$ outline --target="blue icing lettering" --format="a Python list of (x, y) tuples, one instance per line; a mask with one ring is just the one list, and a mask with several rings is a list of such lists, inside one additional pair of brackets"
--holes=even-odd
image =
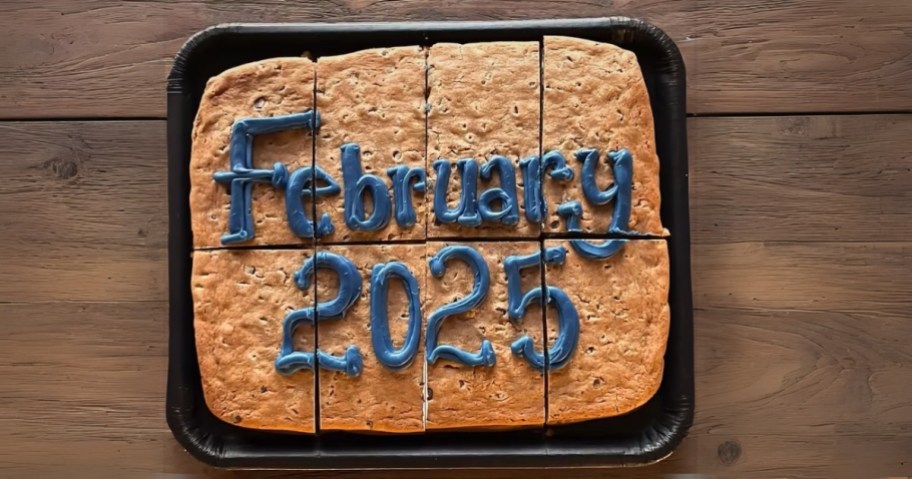
[(387, 173), (392, 182), (393, 190), (393, 202), (395, 205), (395, 212), (394, 214), (397, 224), (402, 227), (410, 227), (416, 224), (417, 219), (415, 210), (413, 204), (411, 190), (422, 193), (426, 191), (426, 171), (422, 168), (416, 167), (411, 169), (403, 165), (388, 168)]
[(437, 175), (433, 206), (436, 219), (441, 223), (446, 224), (458, 223), (464, 226), (477, 226), (481, 224), (481, 216), (478, 211), (477, 196), (478, 164), (474, 158), (465, 158), (457, 161), (457, 171), (462, 182), (462, 189), (459, 203), (455, 209), (449, 209), (446, 199), (451, 173), (451, 166), (448, 160), (442, 159), (436, 160), (433, 165)]
[(629, 233), (629, 220), (631, 212), (632, 190), (633, 161), (632, 154), (626, 149), (620, 149), (613, 152), (609, 152), (608, 155), (612, 163), (613, 171), (618, 191), (613, 214), (612, 221), (609, 227), (609, 233)]
[(523, 194), (525, 209), (525, 215), (528, 221), (534, 223), (539, 223), (543, 220), (544, 210), (544, 201), (542, 192), (541, 169), (541, 162), (538, 156), (531, 156), (520, 160), (519, 164), (524, 187)]
[(426, 353), (428, 363), (432, 364), (441, 358), (470, 366), (494, 366), (496, 359), (492, 345), (488, 339), (482, 340), (481, 349), (475, 353), (468, 352), (451, 345), (438, 345), (438, 335), (442, 324), (448, 317), (468, 311), (480, 305), (485, 298), (490, 286), (490, 273), (486, 262), (479, 252), (473, 248), (463, 245), (451, 245), (443, 248), (429, 260), (429, 268), (432, 275), (436, 278), (443, 277), (446, 267), (446, 262), (452, 258), (465, 262), (473, 272), (474, 281), (471, 293), (463, 299), (442, 306), (431, 314), (428, 319), (426, 338)]
[(562, 289), (552, 286), (547, 286), (547, 301), (549, 305), (555, 306), (558, 313), (559, 334), (553, 345), (548, 351), (548, 369), (553, 371), (561, 368), (569, 362), (577, 346), (579, 338), (579, 315), (569, 296)]
[[(541, 287), (534, 288), (523, 295), (521, 288), (521, 270), (532, 268), (540, 268), (541, 254), (537, 252), (523, 256), (508, 256), (504, 261), (504, 268), (507, 278), (507, 314), (509, 319), (514, 322), (520, 322), (528, 306), (535, 302), (541, 304), (543, 294)], [(533, 338), (528, 335), (524, 335), (512, 343), (511, 348), (513, 353), (522, 357), (531, 365), (542, 372), (545, 367), (545, 358), (543, 354), (536, 352)]]
[(582, 190), (587, 201), (595, 205), (602, 205), (615, 201), (614, 211), (608, 233), (627, 233), (628, 225), (631, 209), (632, 179), (633, 159), (631, 154), (626, 148), (607, 153), (614, 177), (614, 184), (605, 190), (599, 190), (596, 181), (596, 168), (599, 156), (595, 149), (580, 149), (576, 154), (577, 159), (583, 162), (581, 181)]
[(547, 173), (554, 179), (560, 181), (571, 181), (574, 177), (574, 173), (572, 169), (566, 165), (566, 161), (563, 155), (559, 151), (553, 150), (546, 153), (543, 157), (543, 162), (542, 171)]
[[(528, 176), (524, 175), (526, 200), (527, 204), (526, 211), (527, 217), (532, 221), (541, 222), (548, 216), (547, 203), (543, 196), (542, 188), (545, 174), (557, 181), (564, 182), (572, 180), (574, 176), (573, 170), (567, 166), (564, 156), (558, 150), (552, 150), (545, 153), (541, 160), (534, 158), (534, 162), (530, 162), (528, 167), (529, 171)], [(530, 211), (528, 204), (531, 200), (537, 203), (537, 210)], [(524, 166), (521, 161), (521, 168)]]
[[(422, 321), (419, 285), (415, 277), (409, 270), (406, 265), (400, 262), (376, 264), (373, 268), (371, 278), (370, 317), (372, 346), (379, 362), (390, 369), (400, 369), (409, 365), (417, 355), (419, 346), (421, 325)], [(395, 277), (401, 280), (408, 298), (409, 318), (405, 341), (400, 349), (395, 349), (390, 335), (388, 312), (388, 295), (390, 280)]]
[[(314, 194), (318, 197), (338, 195), (341, 190), (337, 182), (321, 168), (304, 167), (297, 170), (290, 176), (285, 193), (285, 201), (286, 215), (290, 229), (298, 236), (304, 238), (325, 236), (332, 233), (334, 229), (329, 215), (324, 213), (317, 224), (315, 230), (313, 222), (309, 218), (305, 206), (305, 200), (310, 198)], [(318, 182), (316, 186), (312, 185), (314, 181)]]
[[(295, 330), (303, 323), (316, 324), (316, 308), (312, 306), (291, 311), (285, 317), (282, 324), (282, 341), (279, 354), (275, 362), (275, 367), (278, 372), (284, 375), (289, 375), (301, 369), (315, 369), (315, 354), (308, 352), (294, 351), (293, 338)], [(310, 287), (310, 283), (316, 265), (315, 258), (311, 257), (306, 260), (301, 269), (294, 274), (295, 285), (300, 289), (305, 291)]]
[(307, 290), (311, 285), (316, 269), (327, 269), (335, 271), (339, 279), (339, 292), (332, 300), (320, 303), (317, 308), (311, 307), (291, 311), (283, 320), (283, 335), (281, 348), (275, 363), (276, 370), (281, 374), (288, 375), (302, 369), (314, 369), (315, 365), (324, 369), (343, 372), (353, 377), (358, 376), (363, 370), (363, 362), (359, 349), (351, 344), (341, 358), (319, 350), (314, 353), (293, 351), (293, 337), (295, 329), (302, 323), (313, 324), (317, 321), (340, 319), (359, 297), (361, 292), (361, 278), (355, 265), (345, 257), (326, 251), (321, 251), (305, 261), (301, 269), (294, 273), (294, 280), (297, 287), (302, 290)]
[[(344, 189), (344, 217), (346, 225), (353, 230), (375, 231), (384, 228), (389, 222), (391, 214), (391, 203), (387, 187), (383, 180), (375, 175), (363, 173), (361, 163), (361, 154), (360, 147), (354, 143), (348, 143), (341, 146), (341, 160)], [(367, 194), (369, 194), (373, 203), (372, 213), (369, 217), (365, 217), (364, 201)]]
[(358, 347), (354, 345), (349, 345), (341, 358), (318, 350), (316, 354), (317, 358), (317, 363), (320, 368), (327, 370), (344, 372), (351, 377), (358, 377), (363, 371), (363, 362), (361, 353)]
[[(610, 258), (619, 252), (624, 246), (628, 240), (626, 239), (608, 239), (596, 244), (591, 243), (585, 240), (575, 239), (568, 240), (574, 250), (579, 254), (587, 259), (600, 260)], [(558, 214), (565, 219), (567, 225), (566, 230), (569, 232), (581, 232), (580, 222), (580, 218), (582, 214), (582, 208), (579, 201), (571, 201), (558, 206)]]
[[(495, 172), (497, 172), (500, 182), (500, 187), (488, 189), (482, 193), (479, 199), (479, 211), (483, 220), (489, 222), (498, 222), (509, 225), (517, 225), (519, 218), (519, 211), (514, 166), (505, 156), (496, 155), (486, 162), (480, 169), (481, 179), (490, 180)], [(494, 210), (494, 204), (500, 202), (500, 210)]]
[(541, 256), (539, 252), (535, 252), (524, 256), (509, 256), (505, 258), (503, 264), (507, 280), (507, 301), (508, 305), (507, 312), (509, 319), (515, 321), (521, 319), (525, 310), (532, 301), (533, 295), (533, 290), (523, 295), (521, 289), (521, 271), (530, 268), (540, 268)]
[[(546, 302), (556, 308), (558, 315), (558, 324), (559, 332), (558, 337), (548, 351), (548, 370), (556, 370), (566, 365), (570, 360), (577, 346), (579, 338), (579, 315), (569, 296), (560, 288), (548, 285), (546, 289), (547, 295)], [(544, 263), (549, 264), (564, 264), (567, 254), (566, 249), (562, 246), (545, 248), (544, 253)]]
[(315, 110), (306, 112), (265, 118), (247, 118), (236, 120), (232, 127), (229, 149), (230, 171), (214, 173), (213, 178), (217, 183), (230, 185), (230, 202), (228, 224), (228, 232), (221, 237), (221, 244), (231, 244), (249, 241), (255, 236), (254, 221), (251, 214), (252, 202), (252, 183), (267, 183), (276, 188), (285, 188), (288, 178), (287, 167), (277, 162), (271, 170), (252, 169), (254, 136), (296, 128), (307, 128), (314, 132), (319, 126), (319, 115)]
[[(562, 368), (570, 359), (579, 341), (579, 320), (578, 313), (570, 298), (562, 289), (549, 285), (532, 289), (523, 295), (521, 291), (521, 270), (529, 268), (539, 268), (542, 257), (537, 253), (528, 255), (507, 257), (503, 263), (507, 277), (508, 299), (508, 316), (511, 321), (519, 321), (530, 304), (536, 303), (541, 304), (544, 295), (547, 302), (557, 309), (559, 334), (553, 346), (548, 351), (547, 359), (543, 353), (537, 352), (535, 342), (532, 337), (525, 335), (514, 341), (510, 346), (513, 354), (523, 357), (529, 364), (541, 371)], [(561, 246), (544, 249), (544, 262), (550, 264), (563, 264), (566, 259), (566, 249)]]
[[(334, 196), (339, 194), (341, 189), (338, 183), (326, 171), (319, 167), (315, 167), (314, 174), (314, 179), (315, 183), (314, 188), (316, 198), (326, 196)], [(329, 235), (333, 233), (334, 229), (329, 213), (323, 213), (316, 227), (316, 236), (321, 237)]]

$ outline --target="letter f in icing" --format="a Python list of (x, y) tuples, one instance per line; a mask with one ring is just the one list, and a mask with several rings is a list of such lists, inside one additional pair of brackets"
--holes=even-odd
[(253, 141), (255, 136), (296, 128), (306, 128), (313, 132), (319, 127), (319, 115), (315, 110), (301, 113), (265, 118), (247, 118), (236, 120), (232, 127), (229, 149), (231, 171), (222, 171), (214, 173), (213, 178), (217, 183), (230, 185), (230, 205), (228, 223), (228, 232), (221, 237), (221, 244), (230, 244), (248, 241), (255, 237), (254, 222), (251, 211), (252, 205), (252, 188), (254, 183), (265, 183), (277, 188), (285, 188), (289, 178), (287, 169), (282, 163), (276, 163), (271, 170), (254, 169), (252, 165), (253, 161)]

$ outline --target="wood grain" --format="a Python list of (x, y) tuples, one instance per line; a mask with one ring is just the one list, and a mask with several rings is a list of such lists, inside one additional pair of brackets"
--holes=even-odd
[(906, 139), (912, 137), (912, 123), (907, 115), (824, 116), (806, 116), (691, 119), (688, 123), (691, 171), (691, 230), (697, 243), (729, 243), (741, 241), (779, 241), (800, 242), (828, 240), (865, 242), (902, 241), (912, 237), (912, 154)]
[[(744, 477), (767, 477), (771, 474), (794, 477), (871, 477), (909, 473), (908, 453), (912, 440), (912, 404), (904, 390), (912, 376), (906, 339), (912, 335), (912, 324), (903, 315), (779, 311), (732, 309), (697, 310), (698, 419), (690, 436), (673, 457), (651, 468), (619, 471), (579, 470), (565, 474), (570, 477), (652, 477), (657, 473), (692, 472)], [(163, 302), (137, 303), (58, 303), (0, 305), (5, 334), (0, 339), (0, 425), (0, 476), (16, 478), (79, 468), (76, 477), (96, 477), (103, 473), (126, 477), (146, 477), (153, 472), (192, 473), (194, 477), (227, 478), (268, 478), (319, 477), (282, 472), (242, 473), (213, 470), (195, 463), (172, 442), (162, 417), (166, 307)], [(483, 478), (517, 477), (509, 471), (485, 471)], [(451, 472), (447, 477), (477, 477), (478, 471)], [(400, 477), (400, 472), (375, 475), (381, 478)], [(426, 473), (408, 472), (403, 477), (425, 477)], [(770, 470), (770, 457), (776, 457), (777, 468)], [(854, 459), (863, 451), (865, 462)], [(334, 476), (352, 477), (354, 472)]]
[[(906, 388), (912, 379), (912, 316), (912, 249), (907, 202), (912, 185), (907, 144), (911, 115), (844, 115), (746, 118), (696, 118), (690, 120), (692, 221), (698, 411), (690, 436), (670, 459), (652, 467), (627, 470), (576, 470), (561, 474), (571, 477), (637, 477), (694, 473), (719, 477), (861, 477), (912, 475), (912, 400)], [(164, 422), (164, 379), (166, 364), (166, 231), (164, 122), (157, 121), (0, 122), (0, 176), (0, 209), (4, 226), (0, 249), (5, 252), (0, 278), (0, 477), (19, 478), (66, 474), (70, 477), (154, 477), (163, 473), (212, 478), (269, 478), (320, 477), (316, 474), (217, 471), (197, 463), (177, 446)], [(517, 471), (454, 471), (434, 477), (517, 478)], [(374, 477), (427, 477), (427, 472), (382, 472)], [(333, 473), (336, 478), (355, 477), (357, 473)]]
[(643, 18), (662, 28), (679, 44), (688, 67), (689, 111), (696, 113), (912, 110), (912, 58), (907, 47), (912, 30), (912, 9), (903, 1), (879, 0), (730, 1), (664, 0), (645, 2), (631, 0), (503, 1), (472, 0), (440, 2), (432, 0), (350, 0), (285, 2), (281, 0), (249, 0), (226, 3), (202, 1), (146, 0), (126, 3), (115, 0), (26, 0), (0, 5), (0, 38), (5, 46), (0, 62), (0, 114), (4, 118), (101, 117), (163, 117), (165, 113), (165, 81), (173, 56), (190, 35), (208, 26), (226, 22), (312, 22), (530, 19), (621, 15)]
[(6, 252), (0, 272), (0, 302), (75, 301), (133, 301), (166, 300), (166, 240), (167, 232), (165, 122), (78, 122), (0, 123), (0, 143), (5, 145), (0, 157), (0, 208), (4, 233), (0, 242)]
[(124, 472), (155, 471), (160, 465), (163, 450), (169, 442), (163, 404), (167, 349), (166, 340), (167, 305), (162, 301), (120, 303), (70, 303), (4, 304), (0, 306), (4, 334), (0, 335), (0, 422), (0, 477), (18, 477), (30, 470), (59, 467), (103, 468), (102, 453), (106, 450), (119, 459), (115, 467)]

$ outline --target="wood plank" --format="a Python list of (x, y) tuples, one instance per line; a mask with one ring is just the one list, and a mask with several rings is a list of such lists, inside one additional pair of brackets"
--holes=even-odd
[[(912, 183), (901, 141), (909, 134), (901, 116), (691, 119), (694, 281), (698, 415), (689, 438), (671, 459), (651, 468), (617, 471), (579, 470), (567, 474), (576, 477), (648, 477), (658, 474), (693, 473), (722, 476), (858, 477), (912, 475), (912, 402), (904, 392), (912, 377), (908, 344), (912, 337), (912, 278), (907, 274), (912, 254), (903, 204)], [(141, 477), (160, 472), (219, 478), (239, 476), (199, 465), (173, 441), (163, 419), (166, 329), (164, 121), (0, 123), (0, 142), (8, 146), (0, 156), (0, 204), (5, 226), (0, 246), (6, 252), (0, 280), (0, 325), (0, 476), (15, 478), (77, 470), (86, 477)], [(262, 472), (251, 477), (316, 477), (283, 472)], [(516, 477), (516, 471), (485, 471), (481, 477)], [(446, 477), (477, 477), (479, 471), (459, 471)], [(763, 214), (785, 206), (792, 216)], [(863, 158), (864, 167), (845, 160), (842, 156)]]
[(867, 312), (907, 314), (912, 310), (912, 277), (908, 273), (912, 258), (912, 242), (882, 243), (775, 243), (747, 242), (715, 245), (695, 245), (692, 249), (692, 276), (695, 307), (699, 309), (717, 309), (721, 308)]
[(696, 243), (728, 243), (738, 241), (812, 241), (816, 240), (869, 241), (903, 240), (912, 237), (912, 163), (907, 139), (912, 137), (912, 117), (905, 115), (861, 115), (724, 118), (691, 118), (688, 124), (691, 172), (691, 230)]
[(643, 18), (665, 30), (679, 44), (688, 67), (689, 109), (693, 113), (906, 110), (912, 109), (912, 71), (906, 43), (912, 23), (912, 9), (894, 0), (821, 0), (757, 2), (750, 0), (719, 2), (661, 0), (650, 2), (598, 0), (572, 0), (564, 2), (539, 2), (468, 0), (456, 3), (424, 0), (375, 1), (357, 0), (284, 2), (277, 0), (242, 1), (229, 3), (147, 0), (125, 4), (114, 0), (28, 0), (0, 6), (0, 37), (7, 47), (0, 61), (0, 75), (8, 80), (0, 85), (0, 115), (5, 118), (92, 117), (163, 117), (165, 113), (164, 83), (174, 55), (189, 36), (207, 26), (224, 22), (318, 22), (522, 19), (622, 15)]
[(903, 314), (770, 310), (714, 309), (696, 311), (697, 352), (699, 404), (698, 421), (693, 430), (696, 434), (721, 437), (745, 435), (776, 436), (827, 436), (906, 435), (912, 444), (912, 399), (902, 391), (912, 380), (912, 353), (907, 346), (912, 330), (908, 311)]
[[(890, 263), (890, 256), (908, 258), (905, 246), (877, 246), (872, 243), (905, 241), (912, 233), (912, 211), (907, 206), (912, 198), (912, 170), (904, 144), (912, 129), (911, 115), (852, 115), (772, 118), (690, 118), (692, 231), (694, 245), (721, 245), (705, 251), (709, 262), (721, 255), (736, 255), (769, 249), (769, 242), (783, 242), (773, 250), (773, 260), (805, 277), (814, 277), (815, 269), (790, 264), (795, 256), (815, 261), (828, 259), (844, 265), (838, 241), (861, 242), (854, 260)], [(164, 121), (90, 121), (86, 122), (0, 122), (0, 142), (8, 146), (0, 155), (0, 172), (7, 181), (0, 183), (0, 210), (4, 211), (4, 232), (0, 244), (9, 253), (0, 274), (0, 302), (62, 301), (159, 300), (166, 298), (166, 242), (167, 220)], [(833, 275), (823, 281), (853, 282), (825, 264)], [(740, 257), (737, 268), (749, 267), (756, 258)], [(831, 242), (824, 249), (800, 244), (812, 241)], [(902, 264), (894, 262), (888, 271), (901, 275)], [(721, 269), (706, 280), (725, 279)], [(731, 292), (732, 284), (720, 284), (720, 290)], [(701, 274), (701, 264), (695, 263), (695, 275)], [(735, 267), (724, 274), (740, 275)], [(890, 294), (886, 287), (875, 294)], [(801, 287), (791, 289), (797, 296)]]
[(50, 122), (0, 123), (0, 143), (5, 145), (0, 157), (0, 209), (3, 213), (3, 233), (0, 243), (6, 253), (0, 271), (0, 302), (60, 301), (163, 300), (167, 298), (166, 261), (165, 253), (167, 232), (165, 122), (134, 122)]
[[(907, 340), (912, 336), (912, 324), (907, 316), (897, 315), (730, 309), (697, 310), (697, 337), (698, 417), (690, 436), (671, 459), (650, 468), (619, 471), (580, 470), (569, 474), (576, 477), (647, 477), (660, 473), (696, 473), (745, 476), (835, 477), (880, 476), (909, 474), (907, 456), (912, 440), (912, 402), (903, 391), (912, 376)], [(212, 470), (194, 462), (170, 438), (162, 417), (164, 381), (148, 379), (165, 376), (165, 302), (151, 303), (60, 303), (0, 305), (6, 333), (0, 340), (0, 372), (6, 380), (0, 386), (0, 461), (3, 477), (24, 477), (37, 471), (51, 472), (78, 465), (87, 476), (99, 473), (139, 474), (152, 472), (193, 473), (203, 477), (236, 477), (233, 473)], [(310, 477), (280, 471), (253, 477)], [(510, 471), (486, 471), (482, 477), (514, 477)], [(459, 478), (479, 471), (465, 471), (446, 475)], [(865, 462), (858, 462), (857, 451), (864, 451)]]
[(164, 419), (163, 393), (167, 350), (166, 335), (167, 303), (159, 301), (136, 303), (74, 303), (2, 304), (0, 308), (4, 334), (0, 336), (0, 406), (0, 476), (7, 477), (8, 469), (21, 471), (54, 466), (100, 467), (106, 454), (121, 458), (117, 466), (127, 472), (154, 471), (159, 465), (165, 448), (171, 441)]

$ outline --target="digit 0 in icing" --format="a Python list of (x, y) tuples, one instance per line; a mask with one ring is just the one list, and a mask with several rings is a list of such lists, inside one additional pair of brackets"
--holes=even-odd
[[(420, 297), (420, 289), (416, 278), (409, 270), (406, 265), (400, 262), (384, 263), (374, 265), (371, 276), (370, 317), (372, 346), (378, 361), (386, 367), (394, 370), (403, 368), (411, 364), (418, 352), (422, 319)], [(389, 327), (388, 306), (388, 295), (391, 278), (397, 278), (402, 281), (408, 300), (409, 315), (407, 332), (403, 345), (399, 350), (395, 349), (392, 341)]]

